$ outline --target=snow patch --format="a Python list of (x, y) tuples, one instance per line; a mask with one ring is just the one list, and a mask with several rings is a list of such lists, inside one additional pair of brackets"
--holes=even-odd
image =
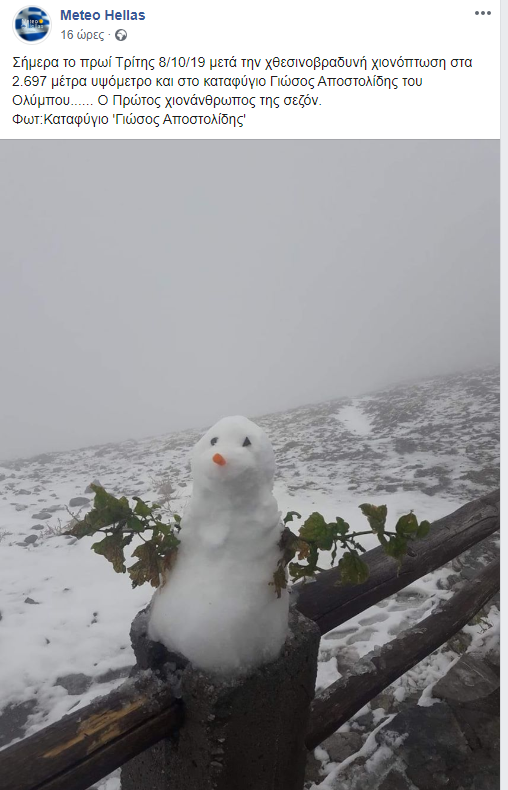
[(316, 683), (316, 692), (325, 689), (339, 679), (340, 679), (341, 675), (337, 668), (337, 661), (335, 657), (329, 659), (324, 661), (319, 661)]
[(346, 429), (350, 432), (359, 436), (369, 436), (372, 431), (372, 423), (361, 407), (360, 400), (353, 400), (350, 404), (343, 406), (335, 416), (338, 421), (342, 422)]

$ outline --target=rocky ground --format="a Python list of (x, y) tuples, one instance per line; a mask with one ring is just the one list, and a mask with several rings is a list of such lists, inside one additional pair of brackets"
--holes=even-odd
[[(60, 534), (70, 518), (69, 511), (85, 513), (91, 505), (90, 481), (98, 481), (113, 493), (161, 501), (181, 513), (192, 489), (187, 455), (202, 431), (193, 431), (0, 462), (0, 620), (2, 673), (0, 677), (0, 747), (33, 732), (114, 687), (129, 673), (133, 659), (128, 637), (131, 619), (151, 598), (151, 589), (131, 589), (127, 577), (114, 574), (106, 561), (90, 551), (91, 538), (78, 541)], [(357, 506), (365, 501), (388, 505), (389, 521), (413, 508), (419, 518), (434, 520), (499, 485), (499, 371), (491, 369), (410, 384), (352, 399), (339, 399), (258, 418), (274, 443), (278, 464), (275, 492), (282, 512), (293, 509), (305, 515), (317, 509), (330, 519), (339, 514), (357, 528), (366, 528)], [(446, 689), (457, 672), (484, 673), (486, 706), (492, 714), (499, 611), (493, 604), (482, 618), (394, 684), (321, 747), (309, 762), (308, 787), (396, 790), (445, 786), (455, 790), (491, 790), (493, 773), (484, 766), (495, 757), (494, 717), (488, 744), (481, 724), (471, 722), (472, 700), (454, 699)], [(427, 615), (498, 551), (497, 538), (493, 538), (322, 638), (317, 688), (330, 685), (360, 657)], [(440, 747), (443, 738), (424, 739), (434, 729), (456, 739), (445, 754), (431, 759), (429, 750)], [(118, 790), (118, 779), (115, 775), (101, 784), (102, 790)], [(433, 765), (426, 774), (407, 767)], [(483, 766), (472, 775), (473, 765)], [(467, 784), (466, 775), (477, 783)]]

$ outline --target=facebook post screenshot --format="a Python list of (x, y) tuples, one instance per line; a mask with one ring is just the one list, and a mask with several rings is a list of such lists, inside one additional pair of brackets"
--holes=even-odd
[(1, 353), (0, 420), (0, 789), (11, 790), (500, 790), (500, 234), (501, 26), (499, 0), (345, 0), (163, 3), (158, 0), (122, 5), (43, 0), (43, 7), (3, 1), (0, 16)]

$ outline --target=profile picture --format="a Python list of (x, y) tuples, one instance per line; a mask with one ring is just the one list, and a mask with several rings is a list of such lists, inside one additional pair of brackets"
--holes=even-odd
[(25, 43), (32, 44), (40, 43), (49, 34), (51, 27), (51, 21), (49, 15), (40, 7), (29, 6), (21, 9), (16, 16), (14, 20), (14, 31), (17, 37)]

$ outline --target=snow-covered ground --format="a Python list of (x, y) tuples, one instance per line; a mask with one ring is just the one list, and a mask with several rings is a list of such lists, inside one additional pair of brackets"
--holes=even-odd
[(356, 434), (363, 437), (368, 436), (372, 433), (372, 425), (360, 401), (356, 399), (339, 409), (335, 416), (351, 434)]
[[(192, 490), (187, 457), (202, 431), (190, 431), (0, 463), (0, 745), (32, 733), (120, 684), (133, 662), (128, 630), (135, 613), (147, 604), (154, 590), (146, 586), (132, 590), (127, 576), (115, 574), (107, 561), (90, 550), (92, 538), (78, 540), (58, 534), (70, 518), (67, 508), (74, 497), (94, 497), (84, 492), (94, 479), (114, 493), (156, 500), (172, 486), (170, 506), (181, 514)], [(498, 485), (499, 370), (489, 370), (435, 379), (358, 397), (311, 405), (254, 419), (268, 432), (275, 450), (278, 466), (274, 492), (282, 512), (293, 509), (305, 516), (317, 509), (327, 517), (341, 516), (358, 529), (367, 527), (358, 506), (362, 503), (387, 504), (389, 522), (413, 508), (419, 518), (433, 521)], [(391, 599), (386, 600), (322, 638), (317, 687), (325, 687), (339, 677), (340, 669), (427, 615), (438, 601), (452, 594), (443, 582), (451, 571), (443, 569), (429, 575)], [(393, 684), (400, 698), (413, 689), (423, 692), (444, 673), (456, 655), (447, 647)], [(324, 787), (331, 787), (334, 768), (325, 757)], [(102, 790), (118, 790), (118, 779), (114, 777), (101, 783)], [(369, 548), (377, 542), (369, 537), (363, 544)]]

